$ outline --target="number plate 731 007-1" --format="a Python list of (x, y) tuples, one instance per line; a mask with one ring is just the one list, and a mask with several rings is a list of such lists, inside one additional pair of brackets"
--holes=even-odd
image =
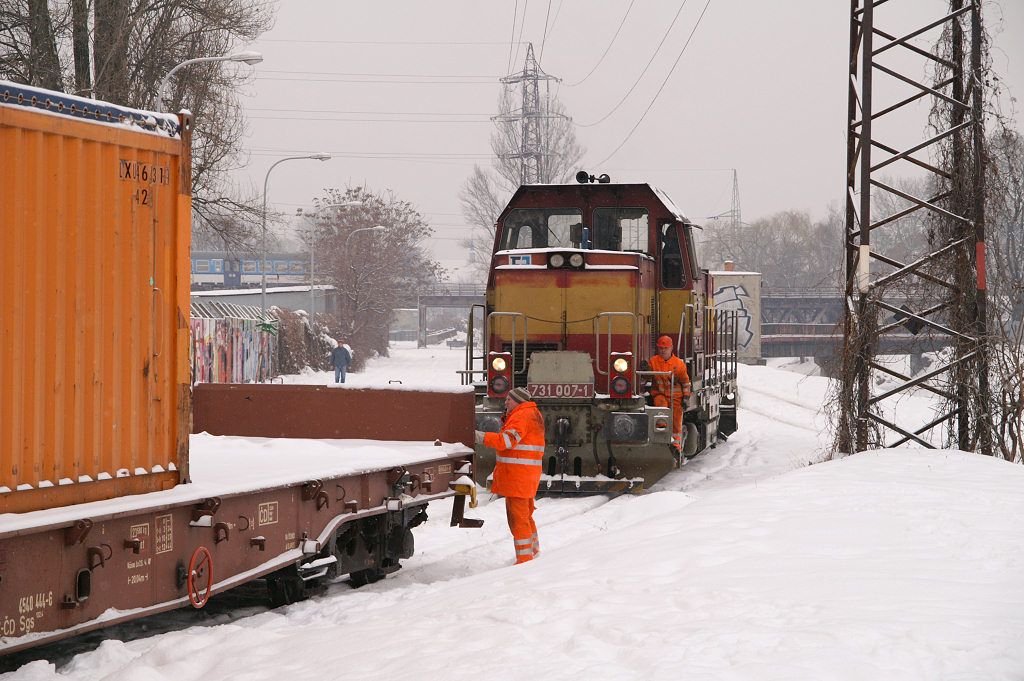
[(591, 398), (594, 394), (594, 387), (592, 383), (530, 383), (527, 388), (533, 398)]

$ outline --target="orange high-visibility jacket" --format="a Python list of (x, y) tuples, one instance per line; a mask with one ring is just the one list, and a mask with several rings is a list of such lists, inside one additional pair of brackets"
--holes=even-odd
[[(658, 372), (671, 372), (674, 376), (674, 391), (684, 397), (691, 395), (690, 380), (685, 362), (673, 354), (668, 360), (664, 360), (660, 355), (655, 355), (649, 362), (651, 370)], [(668, 396), (670, 391), (670, 376), (655, 376), (652, 388), (654, 392)]]
[(519, 404), (508, 413), (501, 431), (497, 433), (489, 432), (484, 434), (484, 444), (496, 450), (496, 465), (493, 473), (492, 492), (507, 497), (533, 498), (536, 494), (542, 472), (545, 440), (544, 422), (535, 402), (530, 401)]

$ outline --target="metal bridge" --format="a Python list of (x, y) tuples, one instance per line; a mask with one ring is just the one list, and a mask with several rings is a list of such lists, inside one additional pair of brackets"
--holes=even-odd
[[(828, 374), (835, 369), (834, 360), (839, 357), (843, 343), (843, 320), (845, 295), (837, 288), (763, 288), (761, 294), (761, 348), (763, 357), (812, 357)], [(923, 361), (920, 355), (946, 347), (950, 343), (947, 336), (909, 328), (901, 333), (888, 334), (879, 338), (876, 353), (882, 355), (911, 355), (912, 363)], [(888, 297), (887, 302), (898, 308), (906, 304), (906, 297)], [(895, 314), (889, 321), (897, 321)]]

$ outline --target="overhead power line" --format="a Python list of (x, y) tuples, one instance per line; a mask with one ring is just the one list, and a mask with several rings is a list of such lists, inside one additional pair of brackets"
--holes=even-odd
[(255, 78), (259, 80), (294, 82), (314, 82), (337, 83), (370, 84), (424, 84), (447, 85), (484, 85), (493, 87), (493, 79), (481, 80), (397, 80), (371, 79), (318, 78), (262, 76), (258, 74)]
[(499, 75), (479, 74), (462, 74), (458, 75), (442, 74), (394, 73), (366, 72), (346, 72), (322, 71), (288, 70), (260, 69), (259, 74), (284, 74), (307, 75), (319, 75), (353, 77), (358, 76), (379, 77), (455, 78), (478, 79), (487, 79), (492, 81), (500, 77)]
[(513, 49), (515, 45), (515, 39), (516, 21), (518, 14), (518, 0), (515, 1), (512, 24), (512, 28), (509, 43), (509, 52), (508, 63), (506, 73), (510, 72), (513, 58)]
[(596, 165), (601, 166), (619, 151), (626, 143), (642, 122), (651, 109), (667, 83), (686, 50), (692, 38), (700, 24), (710, 4), (711, 0), (707, 0), (703, 9), (674, 63), (672, 67), (656, 93), (640, 118), (620, 144), (612, 152)]
[(407, 124), (412, 123), (466, 124), (474, 123), (485, 124), (491, 124), (490, 118), (474, 119), (424, 119), (410, 118), (348, 117), (319, 117), (278, 115), (280, 116), (266, 115), (251, 115), (246, 117), (251, 120), (293, 120), (314, 122), (318, 121), (329, 122), (364, 122), (397, 123)]
[(599, 59), (592, 69), (580, 80), (573, 83), (566, 83), (567, 88), (579, 85), (586, 81), (596, 70), (606, 57), (621, 31), (630, 12), (636, 0), (631, 1), (615, 33)]
[(430, 111), (383, 111), (361, 110), (350, 111), (327, 109), (308, 109), (253, 107), (247, 107), (245, 111), (259, 111), (293, 113), (318, 113), (344, 115), (408, 115), (441, 116), (492, 116), (491, 112), (452, 112)]
[(336, 44), (359, 45), (383, 45), (387, 46), (400, 45), (423, 46), (483, 46), (506, 45), (506, 41), (358, 41), (336, 40), (298, 39), (279, 39), (261, 38), (256, 42), (261, 43), (274, 42), (308, 44)]
[(543, 64), (543, 56), (548, 34), (549, 21), (551, 10), (552, 0), (548, 0), (548, 5), (545, 17), (545, 23), (542, 38), (540, 53), (538, 61)]
[[(520, 48), (522, 44), (522, 37), (524, 32), (529, 0), (524, 0), (524, 7), (522, 17), (520, 24), (519, 37), (516, 43), (515, 55), (512, 61), (513, 64), (518, 61), (518, 56)], [(511, 68), (510, 64), (509, 71)]]
[(434, 158), (457, 159), (469, 159), (490, 158), (491, 154), (473, 153), (435, 152), (406, 152), (402, 151), (386, 152), (375, 152), (353, 151), (347, 150), (299, 149), (253, 148), (252, 153), (283, 155), (308, 154), (323, 152), (342, 157), (379, 158)]
[(611, 116), (628, 98), (637, 86), (659, 53), (686, 4), (687, 0), (683, 0), (672, 21), (665, 32), (662, 38), (650, 59), (631, 87), (613, 108), (609, 112), (599, 119), (591, 123), (582, 124), (573, 122), (578, 127), (591, 127), (599, 124)]

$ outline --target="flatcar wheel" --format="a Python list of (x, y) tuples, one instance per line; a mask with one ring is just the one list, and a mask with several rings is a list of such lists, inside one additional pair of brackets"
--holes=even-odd
[(378, 568), (370, 568), (353, 572), (349, 576), (349, 584), (354, 588), (359, 588), (368, 584), (379, 581), (384, 578), (386, 573)]

